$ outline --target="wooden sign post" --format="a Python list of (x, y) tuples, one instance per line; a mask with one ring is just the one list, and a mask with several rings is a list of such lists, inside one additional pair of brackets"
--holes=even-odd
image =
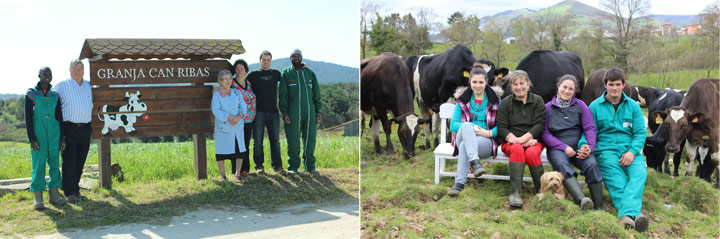
[(230, 70), (232, 66), (227, 60), (234, 54), (241, 54), (245, 52), (240, 40), (184, 39), (86, 39), (79, 59), (90, 58), (90, 81), (93, 86), (93, 101), (92, 138), (100, 140), (98, 151), (100, 174), (100, 183), (102, 187), (111, 188), (112, 184), (110, 169), (111, 159), (111, 138), (118, 138), (184, 135), (192, 134), (194, 143), (194, 168), (198, 179), (207, 179), (206, 134), (212, 134), (214, 127), (214, 120), (211, 110), (212, 86), (205, 84), (217, 82), (217, 75), (220, 70)]

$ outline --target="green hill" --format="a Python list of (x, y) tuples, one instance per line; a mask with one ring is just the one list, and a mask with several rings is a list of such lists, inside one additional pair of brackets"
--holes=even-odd
[[(328, 84), (345, 82), (352, 83), (359, 83), (359, 69), (321, 61), (315, 61), (307, 59), (303, 59), (310, 69), (315, 72), (319, 82), (322, 84)], [(272, 59), (271, 68), (277, 69), (281, 71), (291, 65), (289, 58)], [(259, 62), (248, 65), (251, 71), (260, 68)]]

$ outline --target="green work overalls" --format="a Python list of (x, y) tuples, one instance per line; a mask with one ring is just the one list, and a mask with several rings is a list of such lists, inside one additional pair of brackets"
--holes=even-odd
[(291, 66), (283, 71), (279, 88), (279, 107), (282, 112), (287, 112), (292, 123), (284, 125), (287, 139), (288, 149), (288, 170), (297, 171), (300, 166), (300, 143), (301, 139), (303, 143), (303, 152), (302, 156), (306, 171), (314, 171), (316, 159), (314, 155), (317, 129), (316, 116), (316, 111), (321, 108), (319, 84), (313, 72), (307, 68), (300, 70), (296, 70)]
[(49, 164), (49, 173), (50, 177), (49, 184), (49, 188), (58, 188), (62, 187), (62, 182), (59, 167), (60, 124), (55, 117), (56, 106), (59, 102), (58, 95), (50, 90), (47, 97), (41, 95), (37, 89), (33, 88), (36, 94), (32, 121), (34, 128), (34, 133), (39, 146), (39, 151), (31, 150), (32, 162), (32, 180), (30, 188), (30, 192), (40, 191), (44, 191), (46, 187), (45, 174), (45, 164)]

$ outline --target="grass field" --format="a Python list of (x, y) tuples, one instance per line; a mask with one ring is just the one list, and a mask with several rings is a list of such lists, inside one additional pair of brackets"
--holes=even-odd
[[(194, 174), (193, 161), (193, 142), (182, 142), (178, 143), (168, 142), (166, 143), (125, 143), (112, 145), (112, 162), (121, 164), (125, 175), (125, 179), (130, 182), (151, 182), (161, 179), (175, 179)], [(318, 137), (315, 154), (317, 159), (316, 164), (317, 168), (339, 168), (358, 167), (358, 137), (327, 136), (329, 137)], [(0, 179), (23, 178), (31, 176), (32, 169), (29, 144), (12, 142), (0, 142), (0, 168)], [(208, 174), (210, 178), (218, 177), (219, 173), (215, 160), (214, 140), (208, 140), (207, 146)], [(97, 143), (92, 143), (86, 164), (97, 164)], [(287, 146), (286, 141), (283, 137), (280, 141), (280, 145), (284, 168), (287, 168)], [(269, 144), (266, 137), (264, 144), (265, 159), (264, 168), (270, 168)], [(250, 164), (252, 170), (256, 166), (251, 159)], [(230, 164), (226, 160), (226, 168), (228, 173)], [(249, 150), (252, 156), (252, 149)]]
[[(232, 207), (271, 212), (278, 207), (303, 203), (333, 203), (359, 200), (358, 137), (327, 136), (318, 138), (316, 153), (318, 170), (322, 176), (311, 176), (305, 172), (293, 177), (286, 177), (269, 170), (267, 176), (259, 176), (253, 172), (240, 183), (220, 181), (214, 154), (214, 141), (208, 141), (208, 180), (196, 180), (193, 168), (193, 142), (173, 143), (128, 143), (112, 145), (112, 160), (122, 165), (126, 181), (121, 183), (114, 181), (112, 189), (95, 188), (89, 191), (81, 190), (82, 194), (91, 200), (74, 205), (67, 205), (59, 208), (46, 204), (47, 210), (37, 211), (32, 209), (33, 195), (28, 190), (0, 196), (0, 238), (13, 237), (25, 237), (78, 228), (89, 228), (124, 223), (145, 222), (161, 224), (167, 222), (173, 217), (201, 207)], [(0, 179), (27, 177), (31, 174), (29, 145), (24, 143), (0, 142)], [(97, 144), (92, 144), (86, 164), (97, 164)], [(281, 139), (280, 146), (285, 169), (287, 166), (286, 143)], [(265, 146), (266, 157), (265, 167), (270, 168), (267, 140)], [(230, 167), (226, 161), (226, 171)]]
[[(510, 187), (508, 181), (478, 180), (471, 179), (460, 196), (455, 198), (444, 197), (455, 179), (446, 177), (437, 186), (433, 182), (434, 161), (432, 150), (416, 150), (417, 156), (406, 160), (401, 155), (401, 149), (397, 137), (394, 133), (395, 153), (391, 155), (375, 154), (370, 136), (366, 131), (361, 141), (362, 165), (361, 205), (362, 211), (361, 224), (362, 238), (396, 238), (482, 238), (717, 238), (720, 234), (720, 217), (718, 211), (720, 191), (712, 188), (710, 184), (696, 177), (681, 176), (676, 179), (648, 168), (648, 177), (643, 197), (643, 213), (650, 218), (650, 228), (644, 233), (624, 229), (616, 217), (616, 212), (605, 189), (604, 196), (604, 211), (582, 211), (569, 200), (558, 200), (553, 197), (547, 197), (540, 203), (531, 192), (533, 183), (524, 183), (522, 194), (524, 206), (521, 210), (512, 210), (507, 203)], [(486, 165), (492, 174), (507, 174), (507, 164)], [(455, 171), (455, 161), (448, 160), (448, 171)], [(417, 142), (424, 142), (424, 138), (420, 135)], [(586, 186), (583, 193), (590, 195)], [(527, 168), (525, 176), (530, 177)], [(546, 167), (546, 171), (551, 171), (551, 167)], [(383, 147), (385, 142), (381, 139)]]

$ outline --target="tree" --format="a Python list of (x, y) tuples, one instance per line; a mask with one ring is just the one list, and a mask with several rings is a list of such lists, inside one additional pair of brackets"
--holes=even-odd
[(375, 23), (372, 20), (372, 15), (375, 15), (381, 8), (381, 5), (366, 1), (362, 1), (360, 10), (361, 12), (360, 26), (361, 28), (361, 59), (366, 59), (366, 47), (368, 43), (368, 39), (369, 33), (368, 28), (368, 22), (369, 20), (371, 25)]
[(460, 12), (454, 12), (448, 19), (449, 27), (443, 30), (442, 33), (445, 37), (447, 42), (452, 44), (456, 44), (465, 45), (471, 47), (476, 44), (480, 36), (480, 32), (479, 27), (480, 19), (476, 16), (472, 15), (466, 16)]
[(506, 43), (504, 42), (504, 38), (510, 31), (510, 27), (508, 23), (500, 23), (493, 21), (484, 24), (485, 28), (481, 35), (482, 43), (481, 41), (482, 47), (481, 56), (486, 59), (488, 59), (495, 63), (496, 67), (500, 68), (502, 60), (505, 60)]
[(401, 35), (406, 39), (403, 51), (398, 54), (403, 55), (420, 55), (425, 53), (425, 49), (432, 47), (432, 43), (430, 41), (428, 28), (418, 25), (415, 19), (411, 14), (407, 14), (402, 18), (401, 25)]
[(544, 11), (529, 17), (523, 17), (513, 22), (512, 27), (513, 35), (529, 50), (540, 50), (551, 49), (557, 51), (561, 51), (563, 47), (563, 40), (569, 36), (569, 28), (573, 26), (572, 18), (572, 14), (561, 14), (548, 11)]
[(701, 35), (702, 39), (701, 38), (700, 46), (695, 48), (695, 49), (700, 51), (700, 60), (703, 68), (707, 70), (707, 77), (710, 78), (711, 71), (718, 68), (720, 61), (718, 54), (720, 51), (719, 47), (720, 43), (720, 7), (717, 0), (704, 8), (700, 14), (701, 16), (700, 24), (702, 27), (703, 31)]
[(379, 54), (383, 52), (395, 52), (397, 55), (405, 44), (404, 40), (400, 34), (399, 28), (400, 18), (398, 13), (392, 13), (392, 14), (384, 18), (377, 14), (376, 15), (377, 21), (372, 25), (372, 29), (369, 34), (370, 38), (370, 47), (376, 51)]
[(619, 67), (628, 71), (628, 59), (634, 47), (641, 42), (637, 40), (642, 32), (636, 22), (638, 18), (644, 16), (650, 8), (649, 0), (603, 0), (600, 5), (613, 14), (614, 27), (611, 31), (610, 38), (612, 42), (612, 46), (607, 48), (614, 58), (616, 63)]

